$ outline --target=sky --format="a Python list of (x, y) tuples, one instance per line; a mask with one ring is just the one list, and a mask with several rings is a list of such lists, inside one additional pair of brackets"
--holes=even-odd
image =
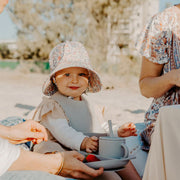
[(161, 11), (165, 9), (166, 7), (167, 2), (168, 3), (172, 4), (176, 4), (180, 3), (180, 0), (160, 0), (160, 6), (159, 11)]
[(0, 40), (9, 40), (16, 39), (16, 27), (11, 20), (7, 11), (5, 7), (5, 11), (4, 9), (3, 13), (0, 14)]
[[(7, 11), (5, 7), (4, 13), (0, 14), (0, 40), (11, 40), (16, 39), (16, 31), (17, 33), (16, 27), (11, 20)], [(163, 11), (161, 10), (165, 9), (167, 3), (175, 4), (180, 3), (180, 0), (159, 0), (160, 2), (160, 6), (159, 11)]]

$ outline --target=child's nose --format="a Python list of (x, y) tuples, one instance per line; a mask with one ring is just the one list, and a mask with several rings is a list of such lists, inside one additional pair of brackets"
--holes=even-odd
[(72, 81), (73, 83), (77, 83), (78, 81), (78, 76), (77, 75), (73, 75), (72, 77)]

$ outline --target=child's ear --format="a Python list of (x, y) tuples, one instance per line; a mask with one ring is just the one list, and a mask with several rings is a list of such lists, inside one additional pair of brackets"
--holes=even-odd
[(56, 86), (56, 81), (55, 77), (52, 77), (52, 81)]

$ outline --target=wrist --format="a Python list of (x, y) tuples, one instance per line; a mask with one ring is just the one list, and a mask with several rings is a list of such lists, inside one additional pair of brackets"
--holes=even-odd
[(81, 145), (80, 150), (85, 150), (86, 148), (86, 143), (89, 138), (90, 137), (85, 137), (82, 142)]
[(61, 172), (63, 168), (64, 162), (64, 154), (60, 152), (55, 152), (57, 151), (53, 152), (49, 155), (45, 155), (47, 156), (51, 156), (52, 160), (51, 163), (52, 161), (52, 165), (50, 167), (52, 168), (49, 168), (48, 172), (55, 175), (60, 175)]
[(55, 167), (56, 165), (55, 169), (55, 173), (52, 174), (59, 175), (60, 175), (63, 168), (64, 162), (64, 153), (62, 152), (58, 152), (56, 151), (54, 152), (56, 156), (55, 157), (58, 161), (58, 163), (55, 163)]
[(169, 73), (165, 74), (165, 75), (167, 79), (168, 84), (172, 86), (175, 86), (177, 81), (177, 76), (175, 72), (177, 70), (171, 70)]
[(1, 127), (0, 136), (0, 137), (5, 139), (10, 140), (11, 128), (12, 127), (4, 126), (0, 126)]
[(60, 175), (64, 165), (64, 153), (63, 152), (59, 152), (57, 153), (60, 157), (58, 169), (55, 174), (58, 175)]

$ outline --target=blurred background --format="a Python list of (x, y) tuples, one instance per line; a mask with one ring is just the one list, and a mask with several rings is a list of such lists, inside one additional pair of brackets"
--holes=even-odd
[(1, 62), (0, 67), (6, 64), (13, 68), (21, 62), (19, 61), (26, 60), (30, 65), (30, 61), (38, 67), (32, 66), (29, 71), (38, 71), (45, 72), (49, 67), (47, 61), (50, 50), (57, 44), (66, 40), (74, 40), (82, 42), (84, 44), (88, 51), (92, 61), (98, 72), (107, 73), (112, 73), (118, 75), (123, 75), (128, 74), (139, 75), (140, 60), (134, 46), (139, 34), (150, 17), (166, 8), (171, 6), (179, 2), (174, 0), (90, 0), (34, 0), (10, 0), (8, 5), (4, 12), (0, 16), (0, 58)]
[(141, 60), (135, 48), (135, 44), (142, 29), (149, 19), (155, 14), (179, 2), (179, 0), (83, 0), (9, 0), (9, 3), (5, 10), (0, 16), (0, 94), (1, 96), (0, 109), (2, 108), (1, 119), (11, 115), (27, 116), (31, 110), (37, 106), (41, 99), (41, 87), (49, 72), (48, 55), (52, 48), (59, 43), (69, 40), (81, 41), (85, 46), (88, 52), (93, 65), (102, 77), (103, 83), (103, 90), (106, 90), (94, 98), (100, 103), (107, 105), (111, 112), (109, 116), (116, 121), (143, 121), (144, 113), (147, 109), (152, 99), (147, 99), (141, 96), (138, 87), (138, 77), (140, 72)]

